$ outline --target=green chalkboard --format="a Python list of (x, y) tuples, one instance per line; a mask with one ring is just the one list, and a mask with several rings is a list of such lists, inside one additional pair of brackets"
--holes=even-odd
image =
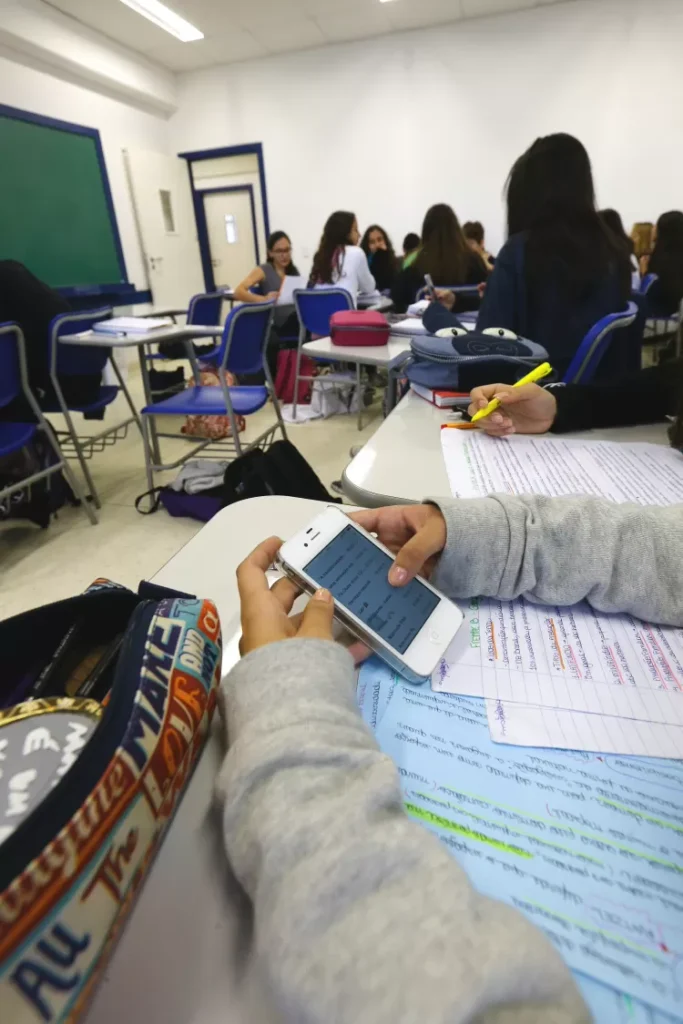
[(22, 262), (37, 276), (53, 287), (82, 287), (125, 282), (125, 269), (120, 252), (113, 211), (110, 206), (104, 164), (100, 162), (99, 136), (95, 131), (55, 127), (60, 122), (40, 123), (0, 114), (0, 259), (13, 259)]

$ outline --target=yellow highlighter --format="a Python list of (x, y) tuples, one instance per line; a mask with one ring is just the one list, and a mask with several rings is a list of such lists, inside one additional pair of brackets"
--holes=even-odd
[[(552, 372), (552, 368), (550, 364), (546, 362), (537, 367), (528, 374), (516, 382), (512, 387), (519, 387), (531, 383), (535, 383)], [(493, 398), (484, 409), (480, 410), (473, 415), (470, 422), (474, 423), (483, 418), (489, 415), (500, 407), (501, 403), (498, 398)]]

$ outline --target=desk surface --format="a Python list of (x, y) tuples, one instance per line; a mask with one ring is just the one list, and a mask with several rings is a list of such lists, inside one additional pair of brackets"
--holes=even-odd
[(108, 334), (92, 331), (88, 331), (61, 336), (58, 341), (62, 344), (82, 346), (114, 348), (131, 347), (167, 341), (181, 341), (204, 337), (213, 337), (222, 334), (222, 327), (218, 326), (194, 325), (174, 325), (140, 333), (114, 334)]
[[(89, 1024), (230, 1024), (259, 1024), (272, 1021), (254, 980), (237, 975), (245, 941), (244, 898), (231, 875), (220, 836), (220, 823), (212, 809), (213, 787), (224, 753), (217, 713), (211, 735), (109, 965), (85, 1021)], [(241, 559), (263, 539), (276, 533), (286, 537), (296, 532), (322, 508), (319, 502), (286, 497), (263, 497), (236, 503), (221, 511), (153, 577), (153, 582), (213, 599), (219, 608), (225, 647), (223, 672), (234, 662), (239, 611), (235, 571)]]
[[(428, 496), (449, 496), (451, 492), (441, 448), (440, 437), (441, 424), (455, 418), (451, 410), (438, 409), (410, 390), (347, 467), (342, 476), (343, 492), (356, 504), (368, 507), (417, 502)], [(580, 437), (589, 440), (606, 440), (632, 442), (668, 443), (665, 423), (634, 427), (587, 431), (576, 434), (562, 434), (563, 438)]]
[(391, 335), (387, 345), (362, 347), (333, 345), (330, 337), (321, 338), (304, 344), (302, 350), (308, 355), (315, 357), (387, 368), (401, 362), (410, 352), (410, 337), (406, 336)]

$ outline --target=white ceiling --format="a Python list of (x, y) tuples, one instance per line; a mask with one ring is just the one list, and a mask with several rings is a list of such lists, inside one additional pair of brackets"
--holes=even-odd
[(440, 24), (453, 21), (524, 9), (563, 1), (559, 0), (393, 0), (384, 4), (376, 0), (163, 0), (166, 4), (201, 30), (205, 39), (184, 44), (116, 0), (46, 0), (50, 5), (173, 71), (186, 71), (268, 55)]

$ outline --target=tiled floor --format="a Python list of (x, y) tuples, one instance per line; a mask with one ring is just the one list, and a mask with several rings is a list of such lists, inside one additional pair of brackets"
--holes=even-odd
[[(90, 465), (102, 502), (99, 525), (92, 527), (81, 509), (65, 507), (47, 531), (21, 521), (0, 525), (0, 620), (24, 610), (78, 593), (99, 575), (135, 588), (140, 579), (150, 577), (200, 529), (202, 524), (190, 519), (173, 519), (162, 509), (152, 516), (143, 516), (134, 509), (135, 497), (147, 489), (141, 443), (137, 429), (133, 424), (126, 439), (92, 458)], [(348, 460), (349, 447), (367, 440), (382, 422), (379, 402), (365, 413), (366, 427), (359, 433), (355, 416), (342, 416), (289, 427), (289, 436), (328, 487), (332, 479), (338, 479)], [(271, 406), (248, 420), (247, 439), (260, 433), (273, 417)], [(107, 422), (125, 416), (126, 404), (120, 398), (107, 413)], [(142, 402), (139, 375), (129, 382), (136, 401)], [(102, 430), (101, 424), (85, 425), (79, 416), (78, 430)], [(166, 446), (185, 445), (185, 441), (166, 441)], [(169, 422), (169, 430), (178, 429), (179, 424)], [(80, 473), (78, 465), (73, 462), (75, 472)]]

